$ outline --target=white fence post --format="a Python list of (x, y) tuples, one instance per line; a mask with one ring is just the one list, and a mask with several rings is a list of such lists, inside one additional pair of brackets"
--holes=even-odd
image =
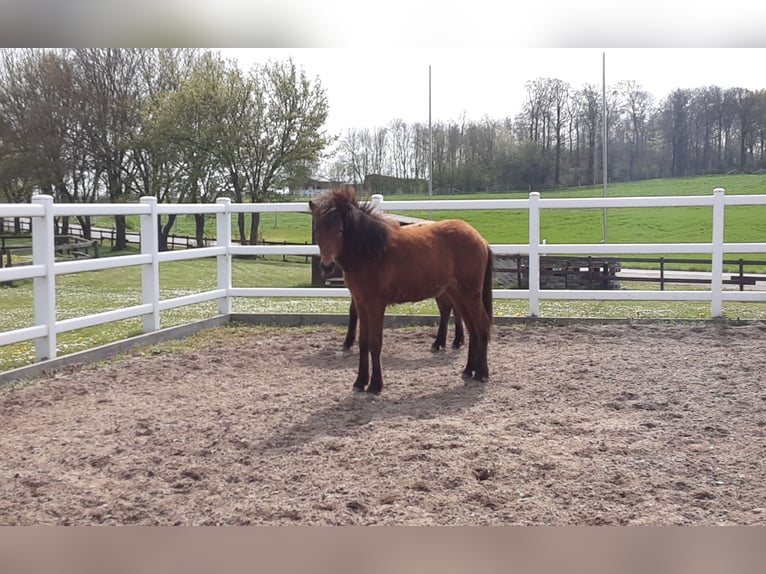
[(539, 202), (540, 196), (539, 192), (531, 192), (529, 195), (529, 248), (528, 265), (529, 315), (535, 317), (539, 315), (540, 264), (540, 252), (539, 248), (540, 238), (540, 223)]
[(49, 195), (36, 195), (31, 198), (32, 202), (42, 205), (44, 213), (43, 217), (31, 217), (31, 229), (33, 237), (33, 265), (44, 265), (46, 270), (44, 277), (36, 277), (33, 281), (35, 324), (47, 326), (47, 336), (35, 339), (35, 355), (37, 361), (56, 358), (56, 298), (55, 275), (55, 237), (53, 211), (53, 198)]
[(714, 188), (712, 239), (711, 274), (711, 317), (718, 318), (722, 317), (723, 260), (725, 189), (721, 188)]
[(159, 251), (157, 200), (154, 196), (145, 196), (140, 198), (140, 202), (149, 206), (150, 214), (140, 216), (140, 245), (142, 254), (150, 254), (152, 258), (151, 263), (142, 265), (142, 304), (152, 304), (152, 313), (143, 316), (143, 333), (153, 332), (160, 329), (160, 318), (159, 303), (160, 299), (158, 251)]
[(217, 203), (224, 206), (224, 212), (216, 214), (216, 234), (217, 238), (216, 245), (219, 247), (225, 247), (227, 253), (217, 256), (217, 285), (218, 289), (226, 289), (226, 296), (218, 301), (218, 312), (221, 316), (230, 314), (232, 309), (231, 300), (229, 293), (232, 286), (232, 264), (231, 255), (229, 251), (231, 240), (231, 217), (230, 206), (231, 202), (230, 198), (218, 198)]
[(380, 209), (380, 205), (382, 204), (384, 200), (384, 196), (381, 194), (373, 194), (371, 197), (371, 204), (374, 210)]

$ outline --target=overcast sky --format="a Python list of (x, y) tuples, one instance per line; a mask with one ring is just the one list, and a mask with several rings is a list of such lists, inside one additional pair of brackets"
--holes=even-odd
[(256, 62), (292, 58), (313, 79), (318, 76), (327, 94), (330, 106), (327, 129), (335, 134), (351, 127), (362, 128), (382, 127), (398, 117), (408, 122), (428, 122), (428, 69), (431, 65), (431, 100), (433, 121), (458, 119), (463, 112), (470, 119), (514, 117), (521, 109), (526, 95), (525, 83), (536, 78), (558, 78), (578, 89), (588, 82), (600, 90), (602, 83), (602, 54), (606, 55), (606, 89), (622, 80), (633, 80), (659, 100), (677, 88), (694, 88), (712, 85), (766, 90), (766, 76), (762, 72), (766, 63), (766, 48), (653, 49), (607, 48), (526, 48), (398, 49), (372, 50), (344, 48), (306, 48), (300, 49), (238, 48), (220, 50), (225, 57), (235, 58), (244, 69)]

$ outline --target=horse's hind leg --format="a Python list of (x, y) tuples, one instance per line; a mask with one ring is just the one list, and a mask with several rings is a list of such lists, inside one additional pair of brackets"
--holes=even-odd
[(473, 378), (478, 381), (485, 382), (489, 380), (488, 355), (488, 345), (489, 339), (488, 332), (480, 329), (476, 337), (477, 348), (474, 357), (474, 374)]
[(466, 317), (470, 316), (471, 324), (469, 347), (469, 360), (474, 379), (478, 381), (485, 382), (489, 379), (488, 356), (488, 345), (490, 336), (491, 320), (487, 313), (481, 300), (479, 299), (468, 303)]
[(472, 378), (479, 381), (487, 381), (489, 377), (487, 355), (489, 336), (490, 321), (480, 299), (473, 299), (455, 304), (455, 308), (462, 318), (469, 333), (468, 353), (467, 362), (462, 374), (463, 379)]
[(446, 347), (446, 342), (447, 332), (450, 314), (452, 310), (452, 304), (446, 295), (443, 294), (436, 297), (436, 301), (440, 316), (440, 320), (436, 338), (431, 347), (431, 351), (435, 352)]
[(455, 313), (460, 315), (464, 322), (469, 335), (468, 340), (468, 353), (466, 365), (462, 373), (463, 379), (468, 379), (472, 377), (474, 373), (474, 359), (475, 347), (474, 343), (475, 339), (474, 332), (473, 319), (472, 315), (468, 314), (464, 302), (459, 299), (453, 299), (454, 309)]
[(349, 321), (345, 338), (343, 344), (343, 350), (349, 350), (353, 346), (356, 334), (358, 315), (353, 299), (352, 299), (349, 310)]
[(453, 309), (455, 330), (455, 334), (452, 346), (455, 349), (459, 349), (464, 343), (464, 334), (463, 323), (460, 315), (457, 309)]

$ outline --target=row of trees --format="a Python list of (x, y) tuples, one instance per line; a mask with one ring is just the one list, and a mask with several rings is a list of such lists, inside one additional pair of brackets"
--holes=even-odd
[[(541, 78), (526, 83), (526, 100), (522, 110), (514, 117), (469, 121), (465, 116), (446, 123), (438, 122), (433, 125), (433, 189), (471, 191), (527, 189), (599, 184), (602, 180), (603, 89), (589, 84), (577, 90), (559, 79)], [(608, 180), (628, 180), (731, 172), (753, 172), (766, 169), (766, 91), (712, 86), (696, 89), (677, 89), (660, 102), (634, 82), (625, 80), (606, 92)], [(429, 125), (394, 120), (387, 127), (350, 129), (340, 138), (334, 177), (365, 183), (371, 174), (383, 174), (399, 179), (428, 177)]]
[[(291, 60), (258, 64), (244, 72), (235, 61), (222, 59), (217, 51), (191, 49), (6, 49), (0, 50), (0, 201), (27, 202), (33, 193), (48, 193), (65, 202), (132, 201), (147, 194), (163, 202), (210, 202), (227, 195), (237, 202), (271, 200), (282, 187), (298, 188), (311, 176), (322, 170), (333, 179), (364, 185), (368, 191), (426, 190), (429, 173), (429, 130), (427, 124), (393, 120), (386, 127), (349, 129), (337, 139), (324, 131), (329, 102), (318, 77), (312, 81)], [(602, 176), (602, 88), (587, 84), (578, 90), (558, 79), (540, 78), (526, 83), (526, 102), (515, 116), (469, 120), (466, 116), (433, 125), (433, 180), (435, 191), (521, 190), (599, 184)], [(608, 176), (611, 181), (766, 169), (766, 92), (712, 86), (693, 90), (677, 89), (659, 103), (635, 82), (625, 81), (609, 89), (606, 100), (608, 136)], [(259, 220), (256, 213), (248, 224), (243, 215), (238, 220), (240, 241), (257, 240)], [(125, 219), (116, 218), (117, 248), (124, 248)], [(163, 243), (175, 220), (168, 216), (160, 232)], [(204, 217), (197, 218), (197, 237), (202, 242)], [(90, 222), (84, 217), (80, 222), (87, 231)]]
[[(33, 193), (49, 193), (64, 202), (134, 201), (140, 196), (154, 196), (161, 202), (209, 202), (226, 195), (238, 202), (269, 200), (278, 188), (306, 178), (308, 168), (319, 160), (330, 139), (323, 128), (328, 112), (328, 100), (319, 80), (312, 81), (290, 60), (256, 65), (244, 73), (235, 61), (223, 60), (217, 52), (193, 49), (3, 49), (0, 53), (0, 201), (27, 202)], [(256, 240), (259, 221), (256, 213), (251, 219), (249, 229), (243, 215), (238, 221), (241, 241)], [(125, 220), (116, 217), (117, 249), (125, 248)], [(171, 215), (162, 225), (161, 236), (164, 242), (175, 220)], [(197, 241), (202, 244), (204, 217), (197, 218)], [(89, 219), (79, 218), (87, 234)]]

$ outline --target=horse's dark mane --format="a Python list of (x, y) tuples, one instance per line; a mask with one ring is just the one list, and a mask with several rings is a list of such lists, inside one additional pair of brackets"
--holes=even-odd
[(354, 188), (350, 186), (345, 186), (331, 191), (314, 202), (315, 207), (320, 218), (329, 217), (336, 215), (342, 218), (344, 231), (343, 240), (343, 251), (340, 264), (352, 264), (357, 261), (377, 257), (384, 249), (392, 226), (391, 221), (384, 215), (374, 210), (373, 205), (367, 202), (363, 203), (358, 202)]

